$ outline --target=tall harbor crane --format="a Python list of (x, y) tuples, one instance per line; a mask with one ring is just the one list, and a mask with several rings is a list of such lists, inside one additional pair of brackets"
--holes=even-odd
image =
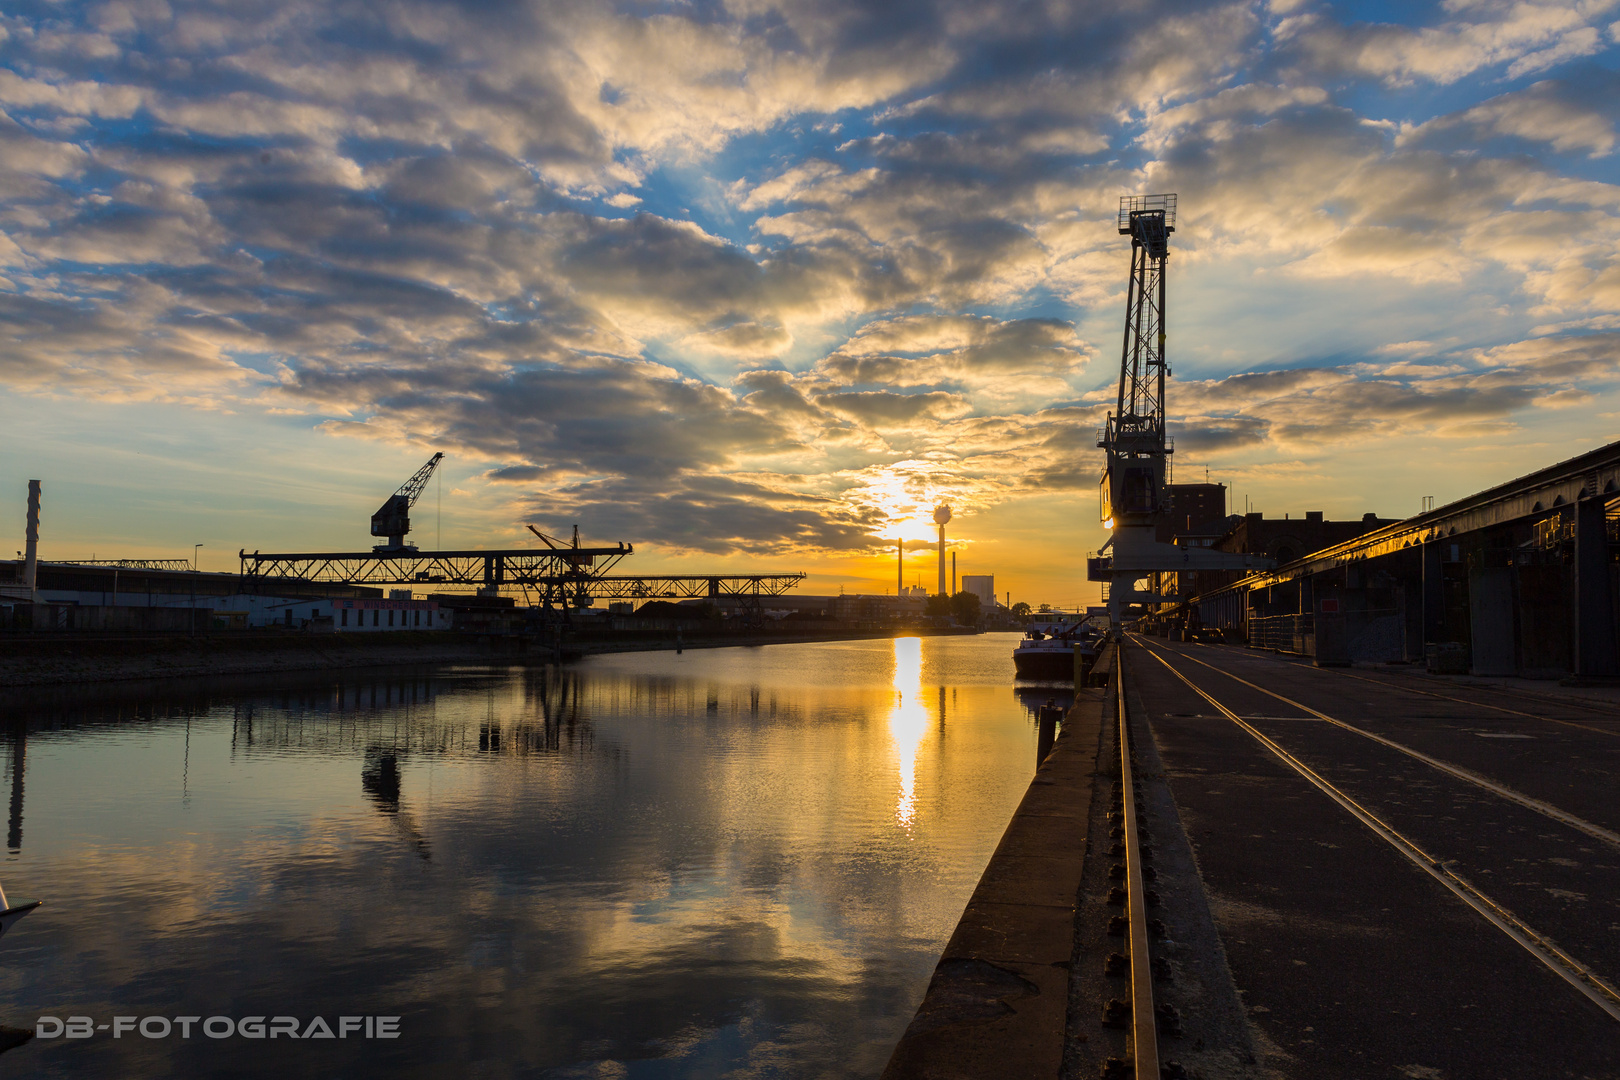
[(1123, 197), (1119, 214), (1119, 233), (1132, 236), (1131, 269), (1128, 285), (1122, 362), (1115, 413), (1110, 412), (1101, 445), (1106, 451), (1108, 464), (1105, 476), (1104, 516), (1116, 524), (1152, 525), (1151, 518), (1163, 509), (1168, 459), (1173, 450), (1166, 440), (1164, 406), (1167, 373), (1165, 311), (1169, 235), (1175, 231), (1176, 194)]
[(417, 546), (405, 542), (405, 536), (411, 531), (409, 512), (421, 494), (444, 455), (437, 452), (420, 468), (371, 516), (371, 535), (378, 537), (387, 537), (387, 543), (374, 546), (373, 550), (379, 552), (415, 551)]
[(1098, 445), (1106, 451), (1106, 467), (1100, 490), (1102, 524), (1113, 532), (1104, 549), (1112, 548), (1110, 557), (1093, 561), (1088, 577), (1109, 582), (1109, 615), (1116, 634), (1132, 605), (1161, 602), (1157, 589), (1138, 589), (1141, 578), (1165, 572), (1219, 569), (1260, 569), (1272, 566), (1271, 559), (1157, 542), (1157, 521), (1169, 511), (1169, 458), (1174, 448), (1166, 433), (1166, 379), (1170, 373), (1166, 358), (1167, 274), (1170, 234), (1175, 231), (1177, 195), (1122, 196), (1117, 221), (1119, 234), (1131, 236), (1132, 246), (1120, 377), (1115, 411), (1110, 412)]

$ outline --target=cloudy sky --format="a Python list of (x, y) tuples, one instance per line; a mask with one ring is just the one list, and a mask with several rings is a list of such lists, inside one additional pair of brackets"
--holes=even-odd
[[(1171, 405), (1178, 478), (1229, 482), (1239, 511), (1403, 516), (1620, 437), (1620, 174), (1620, 0), (1448, 0), (1442, 3), (746, 0), (689, 3), (129, 0), (90, 4), (18, 1), (0, 19), (0, 525), (20, 548), (25, 478), (46, 481), (45, 556), (188, 555), (202, 541), (204, 567), (234, 568), (236, 550), (352, 550), (369, 545), (368, 514), (435, 449), (448, 454), (443, 482), (418, 504), (416, 539), (425, 545), (515, 546), (525, 523), (638, 546), (624, 570), (806, 570), (816, 591), (893, 588), (893, 538), (924, 541), (934, 501), (953, 502), (962, 572), (991, 572), (1016, 601), (1090, 599), (1078, 557), (1098, 545), (1096, 432), (1114, 392), (1128, 251), (1113, 222), (1122, 193), (1179, 192), (1170, 281)], [(919, 550), (907, 575), (932, 580), (933, 560)]]

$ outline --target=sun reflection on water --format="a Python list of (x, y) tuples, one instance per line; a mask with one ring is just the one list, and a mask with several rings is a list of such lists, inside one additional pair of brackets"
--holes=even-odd
[(909, 830), (916, 816), (916, 762), (918, 749), (929, 724), (929, 714), (922, 696), (922, 654), (920, 638), (904, 637), (894, 639), (894, 665), (893, 686), (896, 698), (889, 717), (890, 732), (896, 743), (900, 781), (900, 789), (895, 813), (897, 824)]

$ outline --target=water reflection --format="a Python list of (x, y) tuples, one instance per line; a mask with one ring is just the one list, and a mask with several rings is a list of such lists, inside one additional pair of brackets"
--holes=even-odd
[(889, 716), (889, 728), (896, 746), (899, 770), (899, 794), (895, 812), (896, 823), (909, 831), (916, 816), (916, 767), (918, 750), (928, 726), (928, 711), (922, 697), (922, 643), (920, 638), (896, 638), (893, 642), (894, 671), (893, 682), (895, 701)]
[(10, 762), (10, 802), (8, 822), (8, 849), (13, 855), (21, 850), (27, 739), (27, 727), (25, 723), (14, 723), (11, 730), (12, 752)]
[(1033, 731), (1011, 686), (1010, 643), (986, 636), (600, 657), (569, 668), (453, 669), (383, 677), (324, 677), (275, 688), (16, 713), (11, 745), (14, 849), (19, 847), (25, 745), (29, 843), (7, 863), (7, 888), (52, 901), (0, 950), (0, 1021), (38, 1015), (403, 1015), (405, 1038), (392, 1044), (153, 1040), (35, 1041), (5, 1059), (27, 1075), (647, 1076), (875, 1076), (919, 999), (935, 960), (1033, 770)]

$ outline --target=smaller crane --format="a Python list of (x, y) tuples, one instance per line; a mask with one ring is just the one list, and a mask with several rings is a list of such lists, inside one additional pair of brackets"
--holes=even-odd
[(405, 543), (405, 537), (410, 531), (409, 511), (418, 499), (444, 455), (437, 452), (373, 514), (371, 520), (371, 535), (387, 538), (388, 543), (373, 546), (374, 552), (397, 552), (416, 551), (416, 545)]
[[(591, 606), (592, 601), (586, 588), (586, 583), (592, 575), (587, 572), (595, 565), (594, 556), (582, 555), (578, 556), (564, 556), (563, 562), (569, 567), (561, 576), (574, 585), (574, 591), (569, 601), (573, 607), (583, 609)], [(571, 546), (559, 539), (549, 536), (532, 524), (526, 524), (527, 529), (553, 550), (567, 551), (581, 549), (578, 524), (574, 525)], [(546, 602), (548, 609), (550, 602), (548, 590)]]

